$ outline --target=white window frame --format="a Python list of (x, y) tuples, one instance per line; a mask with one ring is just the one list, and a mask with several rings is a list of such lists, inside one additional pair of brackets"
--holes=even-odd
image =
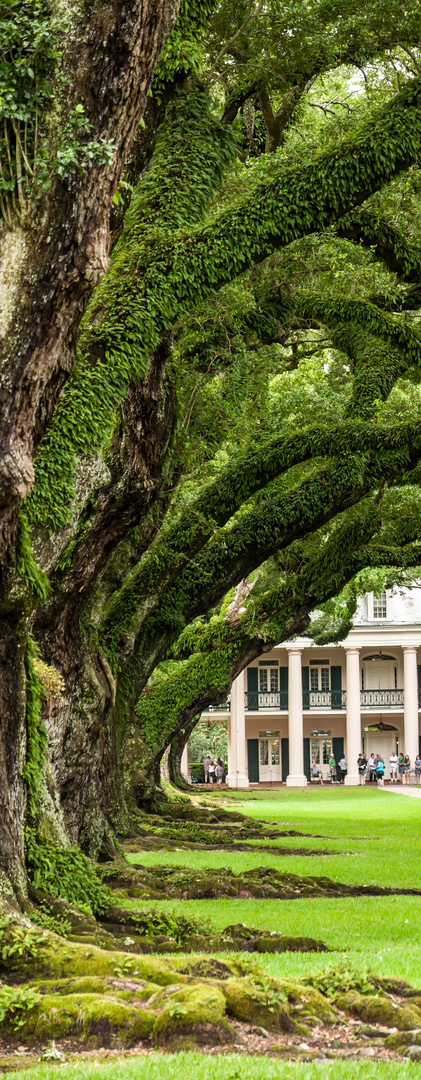
[[(331, 670), (329, 661), (326, 663), (316, 664), (312, 664), (309, 669), (309, 686), (310, 692), (321, 692), (330, 693), (331, 689)], [(317, 677), (318, 685), (317, 690), (312, 690), (311, 683), (311, 671), (317, 671)], [(328, 672), (328, 687), (322, 687), (322, 678), (321, 673), (322, 669)]]
[[(316, 760), (317, 756), (322, 757), (323, 755), (323, 743), (330, 743), (330, 749), (326, 751), (327, 762), (320, 761), (316, 762), (322, 766), (327, 766), (329, 758), (329, 753), (332, 753), (333, 740), (332, 731), (325, 730), (323, 731), (315, 731), (310, 733), (310, 766), (312, 765), (312, 761)], [(312, 753), (314, 750), (314, 742), (318, 742), (318, 750), (316, 754)]]
[(385, 594), (386, 598), (386, 615), (378, 616), (374, 614), (374, 600), (379, 598), (374, 596), (374, 592), (367, 593), (368, 605), (368, 615), (369, 621), (373, 621), (377, 624), (391, 620), (392, 616), (391, 609), (391, 594), (389, 590), (383, 590), (381, 595)]
[[(279, 667), (274, 664), (266, 666), (259, 666), (258, 687), (258, 693), (279, 693), (280, 687), (280, 682)], [(266, 673), (267, 688), (264, 691), (261, 687), (261, 675), (262, 671)], [(276, 672), (277, 689), (272, 689), (271, 684), (271, 672)]]

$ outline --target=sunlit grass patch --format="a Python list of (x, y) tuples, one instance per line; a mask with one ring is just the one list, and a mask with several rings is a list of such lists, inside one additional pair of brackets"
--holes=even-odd
[(412, 947), (421, 945), (421, 897), (394, 897), (322, 898), (305, 898), (293, 900), (253, 899), (230, 898), (191, 900), (131, 901), (130, 906), (136, 908), (152, 908), (192, 919), (204, 926), (209, 919), (214, 929), (222, 931), (228, 924), (242, 923), (257, 929), (275, 931), (286, 935), (319, 937), (336, 950), (372, 954), (391, 944)]
[[(421, 882), (418, 842), (421, 806), (418, 800), (394, 796), (370, 787), (345, 789), (327, 786), (323, 788), (289, 789), (285, 788), (238, 794), (235, 806), (247, 815), (284, 829), (295, 829), (311, 836), (272, 838), (270, 828), (260, 839), (248, 841), (254, 851), (194, 850), (140, 852), (129, 856), (129, 861), (143, 863), (148, 866), (166, 865), (197, 869), (230, 867), (235, 874), (262, 865), (286, 872), (308, 876), (324, 875), (346, 883), (412, 888), (420, 888)], [(329, 855), (302, 856), (274, 854), (285, 848), (291, 851), (296, 848), (311, 850), (328, 849)], [(262, 846), (272, 848), (274, 853), (261, 850)]]
[(198, 1053), (183, 1053), (165, 1056), (159, 1053), (152, 1053), (147, 1056), (120, 1057), (109, 1061), (79, 1059), (63, 1065), (49, 1065), (41, 1064), (37, 1067), (7, 1074), (12, 1077), (24, 1080), (51, 1080), (59, 1075), (61, 1080), (87, 1080), (93, 1076), (101, 1080), (210, 1080), (217, 1075), (219, 1080), (320, 1080), (327, 1076), (335, 1076), (340, 1068), (341, 1080), (393, 1080), (397, 1076), (402, 1080), (420, 1080), (420, 1065), (407, 1062), (372, 1063), (368, 1061), (325, 1060), (314, 1064), (281, 1062), (266, 1057), (245, 1057), (241, 1055), (211, 1056)]

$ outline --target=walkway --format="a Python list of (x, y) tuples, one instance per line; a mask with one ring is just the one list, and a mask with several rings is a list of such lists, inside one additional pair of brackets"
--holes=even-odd
[(381, 790), (397, 794), (401, 794), (418, 798), (421, 798), (421, 786), (417, 787), (413, 787), (404, 785), (398, 787), (394, 785), (390, 784), (378, 790)]

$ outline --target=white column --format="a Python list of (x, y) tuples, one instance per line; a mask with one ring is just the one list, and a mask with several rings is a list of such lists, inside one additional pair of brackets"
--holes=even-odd
[(307, 779), (303, 770), (304, 763), (303, 740), (303, 706), (302, 691), (301, 648), (288, 648), (289, 688), (288, 686), (289, 704), (289, 767), (290, 771), (286, 781), (287, 786), (307, 786)]
[(354, 647), (350, 648), (346, 647), (346, 746), (347, 774), (345, 778), (345, 785), (354, 786), (359, 784), (357, 760), (361, 750), (361, 722), (360, 699), (360, 650)]
[(418, 725), (418, 695), (417, 650), (415, 646), (403, 646), (404, 678), (404, 743), (403, 752), (409, 756), (412, 768), (419, 748)]
[(231, 688), (231, 700), (230, 717), (228, 725), (228, 772), (226, 780), (228, 786), (234, 788), (247, 788), (249, 784), (246, 762), (245, 708), (244, 671), (234, 681)]
[(180, 766), (180, 770), (183, 777), (188, 780), (189, 776), (188, 769), (188, 743), (186, 743), (182, 754)]

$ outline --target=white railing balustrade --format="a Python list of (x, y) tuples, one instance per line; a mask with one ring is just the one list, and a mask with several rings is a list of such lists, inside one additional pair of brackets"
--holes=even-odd
[(404, 701), (404, 693), (403, 689), (378, 689), (374, 690), (365, 690), (361, 691), (360, 698), (361, 707), (379, 707), (383, 708), (390, 707), (403, 707)]

